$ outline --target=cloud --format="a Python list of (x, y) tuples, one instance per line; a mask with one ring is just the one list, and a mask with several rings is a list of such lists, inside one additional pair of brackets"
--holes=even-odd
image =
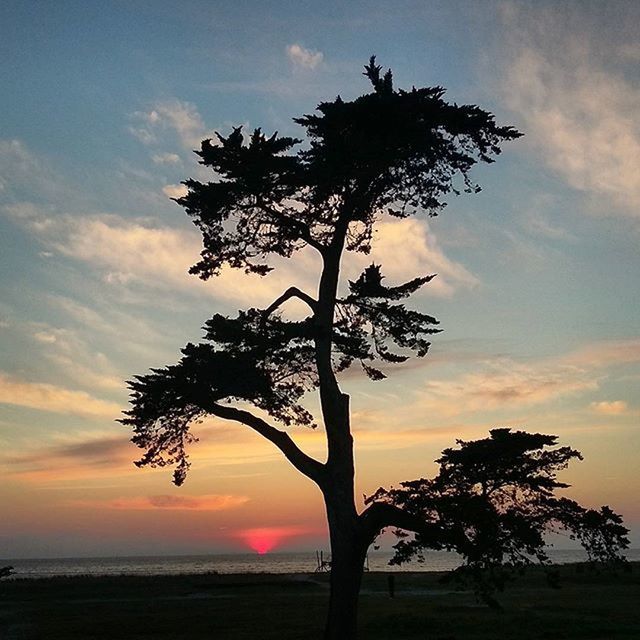
[(41, 346), (42, 357), (47, 359), (54, 366), (48, 368), (48, 372), (59, 382), (61, 376), (65, 377), (70, 381), (85, 388), (120, 389), (124, 388), (123, 377), (114, 367), (104, 353), (96, 350), (95, 344), (89, 345), (75, 330), (55, 328), (43, 323), (32, 323), (35, 330), (33, 336)]
[(44, 331), (39, 331), (34, 334), (34, 338), (39, 342), (47, 344), (51, 344), (56, 342), (57, 338), (55, 334)]
[(137, 140), (146, 145), (150, 145), (157, 142), (157, 137), (153, 132), (148, 129), (141, 127), (137, 127), (129, 126), (128, 130)]
[(596, 413), (603, 415), (621, 415), (626, 414), (628, 410), (628, 406), (626, 402), (620, 400), (616, 401), (606, 401), (592, 402), (590, 405), (591, 409)]
[[(611, 367), (640, 362), (640, 338), (614, 341), (601, 341), (585, 345), (567, 354), (556, 357), (527, 363), (523, 363), (507, 358), (486, 359), (479, 363), (479, 371), (444, 380), (428, 381), (418, 393), (413, 403), (408, 407), (407, 412), (412, 415), (426, 410), (446, 418), (467, 413), (540, 405), (557, 400), (582, 394), (598, 389), (601, 381), (610, 375)], [(623, 401), (608, 402), (592, 402), (590, 408), (597, 413), (610, 415), (626, 413), (627, 407)]]
[[(166, 332), (158, 330), (152, 322), (153, 318), (142, 315), (140, 308), (134, 307), (131, 314), (123, 310), (127, 307), (120, 305), (114, 305), (108, 296), (93, 296), (89, 307), (65, 296), (52, 295), (47, 298), (49, 304), (64, 315), (66, 321), (73, 327), (66, 330), (67, 335), (75, 334), (78, 339), (64, 356), (70, 358), (75, 365), (71, 370), (75, 372), (78, 364), (84, 365), (83, 369), (92, 368), (96, 375), (122, 379), (123, 373), (115, 369), (105, 354), (96, 351), (95, 344), (106, 340), (134, 358), (146, 361), (158, 359), (160, 346), (166, 342)], [(79, 375), (86, 379), (86, 371), (80, 371)], [(128, 369), (125, 376), (131, 375)]]
[[(443, 426), (436, 426), (430, 425), (426, 427), (406, 428), (383, 430), (376, 428), (361, 428), (356, 416), (352, 421), (354, 425), (353, 433), (358, 452), (369, 451), (388, 451), (412, 449), (417, 446), (448, 438), (462, 437), (468, 433), (475, 433), (474, 427), (459, 424)], [(381, 411), (377, 417), (378, 422), (376, 426), (392, 422), (389, 415)], [(398, 413), (394, 414), (394, 421), (398, 420)], [(415, 417), (411, 422), (416, 422)]]
[(93, 418), (116, 418), (120, 412), (120, 407), (116, 403), (104, 401), (96, 398), (83, 391), (72, 390), (50, 384), (29, 382), (20, 380), (4, 372), (0, 372), (0, 403), (10, 404), (18, 406), (71, 415), (78, 415)]
[(180, 198), (186, 195), (188, 191), (185, 185), (178, 184), (171, 184), (163, 187), (162, 190), (165, 195), (170, 198)]
[(315, 287), (314, 273), (320, 265), (314, 251), (300, 251), (292, 260), (276, 258), (273, 262), (277, 267), (273, 273), (263, 278), (245, 274), (241, 270), (225, 267), (220, 276), (206, 283), (188, 273), (189, 268), (197, 261), (201, 250), (201, 236), (197, 231), (171, 228), (148, 219), (130, 219), (115, 215), (88, 215), (81, 217), (66, 215), (52, 216), (40, 213), (37, 207), (23, 206), (14, 209), (16, 221), (33, 231), (46, 246), (65, 256), (88, 264), (101, 274), (105, 283), (117, 286), (144, 286), (152, 289), (196, 293), (228, 300), (245, 302), (249, 298), (255, 305), (268, 304), (290, 286)]
[(288, 58), (295, 66), (312, 70), (318, 67), (322, 62), (324, 57), (322, 52), (309, 50), (298, 44), (290, 44), (286, 49)]
[(466, 374), (456, 379), (427, 382), (421, 394), (421, 406), (449, 416), (472, 411), (494, 410), (502, 407), (527, 406), (545, 403), (565, 396), (577, 394), (598, 388), (598, 382), (585, 371), (575, 367), (553, 363), (540, 363), (535, 366), (525, 365), (509, 360), (503, 360), (489, 364), (486, 371), (476, 373)]
[[(145, 144), (152, 144), (158, 141), (157, 133), (161, 130), (170, 130), (175, 133), (181, 146), (189, 150), (200, 147), (201, 140), (212, 137), (213, 133), (205, 125), (203, 119), (195, 105), (189, 102), (179, 100), (175, 98), (155, 104), (151, 110), (146, 112), (135, 112), (131, 117), (144, 124), (140, 126), (133, 126), (128, 129), (135, 137)], [(152, 156), (155, 163), (179, 163), (179, 157), (171, 152)]]
[(5, 457), (4, 462), (12, 466), (33, 468), (45, 464), (53, 465), (62, 463), (62, 461), (75, 461), (93, 465), (111, 464), (115, 461), (119, 461), (125, 451), (130, 451), (132, 446), (127, 438), (120, 436), (99, 436), (94, 435), (88, 436), (83, 432), (75, 436), (65, 435), (62, 442), (56, 441), (49, 445), (30, 452), (26, 452), (19, 455)]
[(529, 214), (525, 219), (525, 227), (531, 234), (554, 240), (575, 241), (575, 236), (571, 234), (568, 230), (550, 222), (549, 220), (538, 212)]
[(448, 258), (444, 253), (435, 235), (426, 221), (410, 218), (402, 220), (383, 220), (377, 224), (371, 253), (367, 256), (360, 254), (347, 254), (345, 261), (345, 270), (349, 278), (353, 279), (370, 263), (382, 264), (382, 273), (389, 278), (389, 283), (400, 283), (420, 275), (438, 273), (437, 277), (424, 287), (423, 291), (432, 295), (450, 297), (457, 288), (472, 288), (479, 285), (479, 280), (462, 265)]
[(595, 342), (581, 347), (567, 355), (563, 360), (568, 364), (584, 367), (597, 368), (640, 362), (640, 338), (630, 338), (623, 340), (607, 340)]
[(164, 153), (156, 154), (152, 156), (152, 161), (156, 164), (179, 164), (182, 162), (180, 157), (175, 153), (170, 153), (166, 152)]
[(18, 476), (22, 480), (39, 483), (58, 483), (63, 481), (78, 480), (82, 479), (88, 481), (133, 474), (137, 471), (132, 463), (139, 455), (139, 450), (131, 443), (126, 435), (109, 435), (81, 432), (74, 434), (51, 434), (49, 443), (17, 454), (0, 456), (0, 461), (10, 475)]
[(155, 495), (151, 496), (118, 498), (105, 501), (74, 501), (72, 505), (77, 506), (102, 509), (133, 510), (152, 510), (222, 511), (236, 508), (246, 504), (249, 500), (247, 496), (229, 495), (206, 495), (194, 496), (182, 495), (178, 496), (172, 495)]
[[(14, 220), (34, 233), (46, 249), (86, 264), (109, 286), (131, 289), (138, 298), (141, 286), (154, 291), (160, 290), (209, 296), (234, 302), (251, 300), (255, 306), (266, 306), (292, 285), (314, 294), (321, 263), (315, 251), (308, 248), (295, 254), (291, 259), (274, 257), (270, 262), (276, 269), (266, 277), (245, 274), (241, 270), (224, 267), (220, 276), (206, 282), (188, 274), (189, 269), (198, 259), (202, 247), (200, 234), (194, 229), (181, 229), (165, 226), (149, 218), (126, 218), (118, 215), (96, 214), (79, 217), (65, 214), (53, 215), (30, 203), (18, 203), (8, 209)], [(439, 275), (423, 290), (431, 295), (450, 296), (459, 288), (473, 288), (479, 280), (463, 266), (446, 256), (426, 221), (407, 219), (398, 221), (381, 221), (377, 227), (372, 253), (368, 256), (350, 253), (345, 256), (344, 267), (345, 277), (354, 279), (371, 262), (381, 263), (390, 283), (405, 281), (418, 275), (435, 273)], [(286, 309), (297, 313), (305, 309), (291, 300)], [(92, 322), (96, 322), (96, 314), (92, 313)]]
[(640, 122), (637, 117), (640, 107), (640, 89), (626, 80), (610, 59), (603, 58), (595, 45), (588, 45), (598, 37), (590, 33), (562, 32), (553, 23), (554, 13), (539, 15), (535, 26), (527, 30), (517, 27), (520, 22), (518, 11), (511, 8), (508, 19), (515, 38), (507, 57), (510, 61), (505, 76), (503, 91), (509, 107), (520, 115), (527, 138), (552, 169), (574, 188), (594, 195), (617, 205), (621, 214), (636, 217), (640, 215)]
[(7, 202), (20, 200), (27, 196), (32, 198), (34, 194), (46, 200), (57, 200), (70, 190), (64, 180), (52, 170), (50, 166), (28, 148), (20, 139), (0, 139), (0, 197)]

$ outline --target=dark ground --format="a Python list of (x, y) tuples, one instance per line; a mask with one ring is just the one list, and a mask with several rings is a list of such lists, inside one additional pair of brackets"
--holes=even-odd
[[(292, 640), (320, 638), (328, 598), (327, 574), (283, 575), (136, 576), (57, 578), (37, 580), (12, 580), (0, 582), (0, 640), (167, 640), (171, 639), (206, 640)], [(520, 579), (498, 598), (505, 609), (497, 612), (477, 603), (471, 592), (455, 592), (452, 586), (439, 583), (440, 573), (395, 573), (395, 598), (388, 597), (386, 573), (365, 574), (360, 605), (360, 637), (364, 640), (595, 640), (640, 639), (640, 563), (633, 563), (628, 570), (614, 574), (596, 574), (574, 564), (561, 568), (561, 589), (550, 589), (541, 573), (533, 572)]]

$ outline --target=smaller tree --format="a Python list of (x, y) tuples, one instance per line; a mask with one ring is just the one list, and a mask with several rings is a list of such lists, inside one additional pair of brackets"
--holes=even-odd
[(391, 564), (400, 564), (415, 558), (424, 562), (424, 551), (445, 549), (457, 551), (463, 557), (463, 565), (454, 573), (455, 577), (474, 586), (477, 595), (488, 604), (498, 606), (493, 596), (494, 590), (501, 590), (506, 580), (530, 564), (550, 565), (545, 533), (566, 531), (570, 538), (581, 543), (591, 561), (612, 563), (625, 561), (622, 552), (630, 544), (621, 517), (605, 505), (598, 510), (588, 509), (568, 498), (555, 495), (556, 490), (570, 486), (556, 479), (558, 472), (566, 468), (572, 459), (583, 459), (578, 451), (566, 446), (556, 448), (557, 436), (529, 433), (500, 428), (491, 430), (488, 438), (472, 441), (457, 440), (459, 447), (445, 449), (437, 462), (441, 468), (434, 478), (402, 482), (399, 488), (379, 489), (367, 502), (386, 502), (424, 521), (426, 525), (437, 526), (449, 533), (446, 537), (434, 538), (430, 532), (410, 534), (400, 530), (394, 531), (398, 539)]

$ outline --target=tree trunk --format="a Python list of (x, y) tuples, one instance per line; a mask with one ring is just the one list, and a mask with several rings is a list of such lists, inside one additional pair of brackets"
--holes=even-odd
[(365, 557), (367, 548), (362, 541), (358, 525), (358, 518), (354, 510), (348, 509), (350, 505), (338, 504), (336, 500), (327, 499), (327, 508), (330, 532), (331, 550), (330, 600), (324, 639), (329, 640), (355, 640), (357, 632), (357, 607)]

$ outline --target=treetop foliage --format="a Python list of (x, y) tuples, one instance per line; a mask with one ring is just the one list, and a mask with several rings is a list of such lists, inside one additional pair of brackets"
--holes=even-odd
[(309, 147), (292, 151), (302, 140), (274, 135), (267, 137), (258, 127), (246, 140), (241, 127), (236, 127), (227, 137), (217, 134), (217, 145), (206, 139), (198, 152), (201, 164), (212, 169), (219, 179), (205, 184), (192, 180), (184, 181), (189, 193), (178, 200), (203, 233), (204, 247), (201, 260), (190, 271), (205, 279), (217, 274), (223, 264), (264, 275), (272, 268), (265, 261), (271, 253), (286, 257), (309, 243), (322, 252), (330, 247), (338, 227), (347, 227), (349, 250), (369, 253), (374, 222), (385, 212), (402, 218), (420, 211), (434, 217), (445, 207), (444, 196), (460, 190), (453, 183), (458, 175), (466, 192), (480, 189), (469, 178), (470, 169), (479, 161), (492, 162), (492, 156), (500, 154), (500, 144), (521, 136), (513, 127), (496, 125), (493, 115), (474, 105), (460, 105), (445, 103), (443, 87), (406, 90), (394, 89), (390, 70), (382, 78), (374, 57), (364, 69), (375, 90), (352, 101), (335, 100), (318, 104), (317, 113), (294, 119), (306, 130)]

